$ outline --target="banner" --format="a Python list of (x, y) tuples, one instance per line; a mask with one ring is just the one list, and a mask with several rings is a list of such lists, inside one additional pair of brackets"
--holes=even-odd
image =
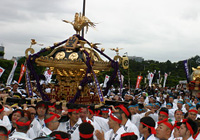
[(4, 68), (0, 67), (0, 77), (1, 77), (5, 70)]
[(123, 86), (122, 80), (121, 77), (122, 79), (121, 74), (119, 68), (117, 73), (118, 75), (118, 79), (120, 83), (120, 96), (122, 94), (122, 90)]
[(106, 75), (104, 81), (103, 87), (105, 88), (107, 85), (108, 80), (109, 81), (110, 76)]
[(100, 86), (97, 78), (96, 75), (93, 70), (92, 70), (94, 78), (97, 91), (99, 97), (100, 103), (105, 103), (104, 99)]
[(50, 83), (51, 82), (51, 78), (53, 73), (50, 69), (47, 69), (44, 73), (44, 75), (46, 79), (46, 84)]
[(187, 80), (188, 84), (190, 82), (190, 78), (188, 66), (188, 62), (189, 61), (185, 60), (182, 62), (184, 63), (184, 67), (186, 75)]
[(20, 83), (26, 69), (24, 65), (22, 63), (21, 65), (21, 69), (19, 78), (18, 83)]
[(25, 67), (26, 71), (25, 72), (26, 86), (26, 89), (29, 96), (33, 96), (32, 86), (31, 83), (28, 69), (26, 63), (25, 65), (26, 69)]
[(124, 77), (121, 73), (121, 76), (122, 86), (124, 82)]
[(157, 80), (157, 84), (161, 84), (159, 83), (160, 81), (160, 71), (158, 71)]
[(164, 78), (163, 87), (165, 87), (166, 83), (166, 82), (168, 75), (169, 74), (165, 73)]
[(13, 67), (9, 75), (7, 80), (6, 85), (10, 85), (13, 79), (14, 73), (18, 63), (17, 62), (16, 58), (14, 61)]
[(140, 85), (141, 81), (143, 77), (142, 76), (138, 76), (137, 78), (136, 89), (138, 89)]
[(154, 75), (152, 72), (150, 73), (149, 74), (149, 86), (151, 87)]

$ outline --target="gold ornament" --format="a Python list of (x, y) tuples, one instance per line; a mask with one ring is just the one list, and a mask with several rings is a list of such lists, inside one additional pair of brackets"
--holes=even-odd
[(68, 58), (68, 59), (73, 60), (77, 60), (78, 58), (78, 53), (74, 52), (70, 54)]
[(101, 52), (104, 52), (106, 50), (103, 48), (101, 48)]
[(69, 23), (73, 26), (76, 31), (77, 34), (80, 34), (80, 32), (85, 26), (86, 28), (86, 32), (87, 32), (89, 27), (95, 27), (95, 24), (88, 19), (88, 18), (84, 16), (80, 13), (81, 14), (76, 13), (75, 15), (74, 22), (66, 21), (68, 20), (63, 20), (63, 22)]
[(82, 90), (82, 86), (78, 86), (78, 89), (81, 90)]
[(95, 56), (93, 57), (94, 61), (98, 61), (98, 58)]
[(55, 57), (55, 58), (59, 60), (64, 58), (65, 56), (65, 52), (63, 51), (59, 52), (58, 52)]
[(49, 46), (44, 49), (49, 50), (50, 50), (50, 46)]

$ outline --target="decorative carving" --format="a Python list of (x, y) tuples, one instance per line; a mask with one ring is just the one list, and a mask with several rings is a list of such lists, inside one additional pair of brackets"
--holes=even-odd
[(80, 34), (80, 32), (85, 26), (86, 28), (86, 32), (87, 32), (89, 27), (95, 27), (95, 24), (92, 22), (86, 17), (82, 15), (81, 16), (81, 12), (80, 14), (76, 13), (75, 15), (74, 22), (66, 21), (68, 20), (63, 20), (63, 22), (70, 23), (74, 28), (77, 34)]

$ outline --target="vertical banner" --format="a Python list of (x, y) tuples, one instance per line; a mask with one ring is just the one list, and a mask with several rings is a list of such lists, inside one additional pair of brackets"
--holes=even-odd
[(92, 69), (94, 79), (95, 81), (95, 83), (97, 90), (100, 102), (101, 103), (105, 103), (104, 99), (100, 86), (97, 78), (96, 75)]
[(138, 76), (137, 78), (136, 89), (139, 88), (141, 81), (143, 77), (142, 76)]
[(166, 82), (168, 75), (169, 74), (165, 73), (164, 78), (163, 87), (165, 87), (166, 83)]
[(188, 84), (190, 82), (190, 78), (188, 66), (188, 62), (189, 61), (185, 60), (182, 62), (184, 63), (184, 67), (186, 75), (187, 80)]
[(26, 69), (25, 67), (26, 71), (25, 73), (26, 85), (26, 89), (29, 96), (33, 96), (33, 93), (31, 83), (28, 69), (26, 63), (25, 65)]
[(160, 71), (158, 71), (157, 79), (157, 83), (159, 86), (160, 82), (159, 84), (160, 80)]
[(44, 73), (44, 75), (46, 79), (46, 84), (50, 83), (51, 82), (51, 78), (53, 73), (50, 69), (47, 69)]
[(106, 75), (104, 81), (103, 87), (105, 88), (107, 85), (108, 80), (109, 81), (110, 76)]
[(151, 87), (154, 75), (152, 72), (150, 73), (149, 74), (149, 86)]
[(10, 85), (13, 79), (14, 73), (18, 63), (17, 62), (16, 58), (14, 61), (13, 67), (9, 75), (7, 80), (6, 85)]
[(0, 77), (1, 77), (5, 70), (4, 68), (0, 67)]
[(24, 65), (22, 63), (21, 65), (21, 69), (19, 78), (18, 83), (20, 83), (26, 69)]
[(118, 79), (120, 83), (120, 95), (122, 95), (122, 90), (123, 86), (121, 76), (121, 75), (119, 68), (117, 73), (118, 75)]
[(121, 76), (122, 86), (124, 82), (124, 77), (121, 73)]

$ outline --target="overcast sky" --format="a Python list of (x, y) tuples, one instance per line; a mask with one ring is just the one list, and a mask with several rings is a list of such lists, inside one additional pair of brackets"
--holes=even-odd
[[(115, 53), (108, 48), (124, 48), (120, 52), (120, 56), (127, 52), (129, 56), (135, 56), (142, 57), (146, 60), (155, 60), (164, 62), (168, 60), (175, 62), (182, 60), (187, 59), (196, 55), (200, 55), (200, 4), (200, 0), (86, 0), (86, 16), (93, 22), (98, 23), (95, 29), (91, 28), (85, 36), (87, 40), (94, 43), (97, 42), (103, 44), (99, 46), (106, 49), (105, 53), (114, 58)], [(71, 36), (75, 33), (71, 25), (62, 22), (62, 19), (73, 21), (75, 12), (82, 12), (82, 6), (83, 0), (0, 0), (0, 44), (3, 44), (5, 48), (5, 58), (10, 59), (14, 56), (21, 56), (25, 55), (25, 51), (30, 45), (30, 41), (33, 37), (39, 43), (45, 44), (43, 47), (54, 45), (53, 43), (62, 41)], [(34, 48), (37, 53), (42, 47), (35, 44)]]

